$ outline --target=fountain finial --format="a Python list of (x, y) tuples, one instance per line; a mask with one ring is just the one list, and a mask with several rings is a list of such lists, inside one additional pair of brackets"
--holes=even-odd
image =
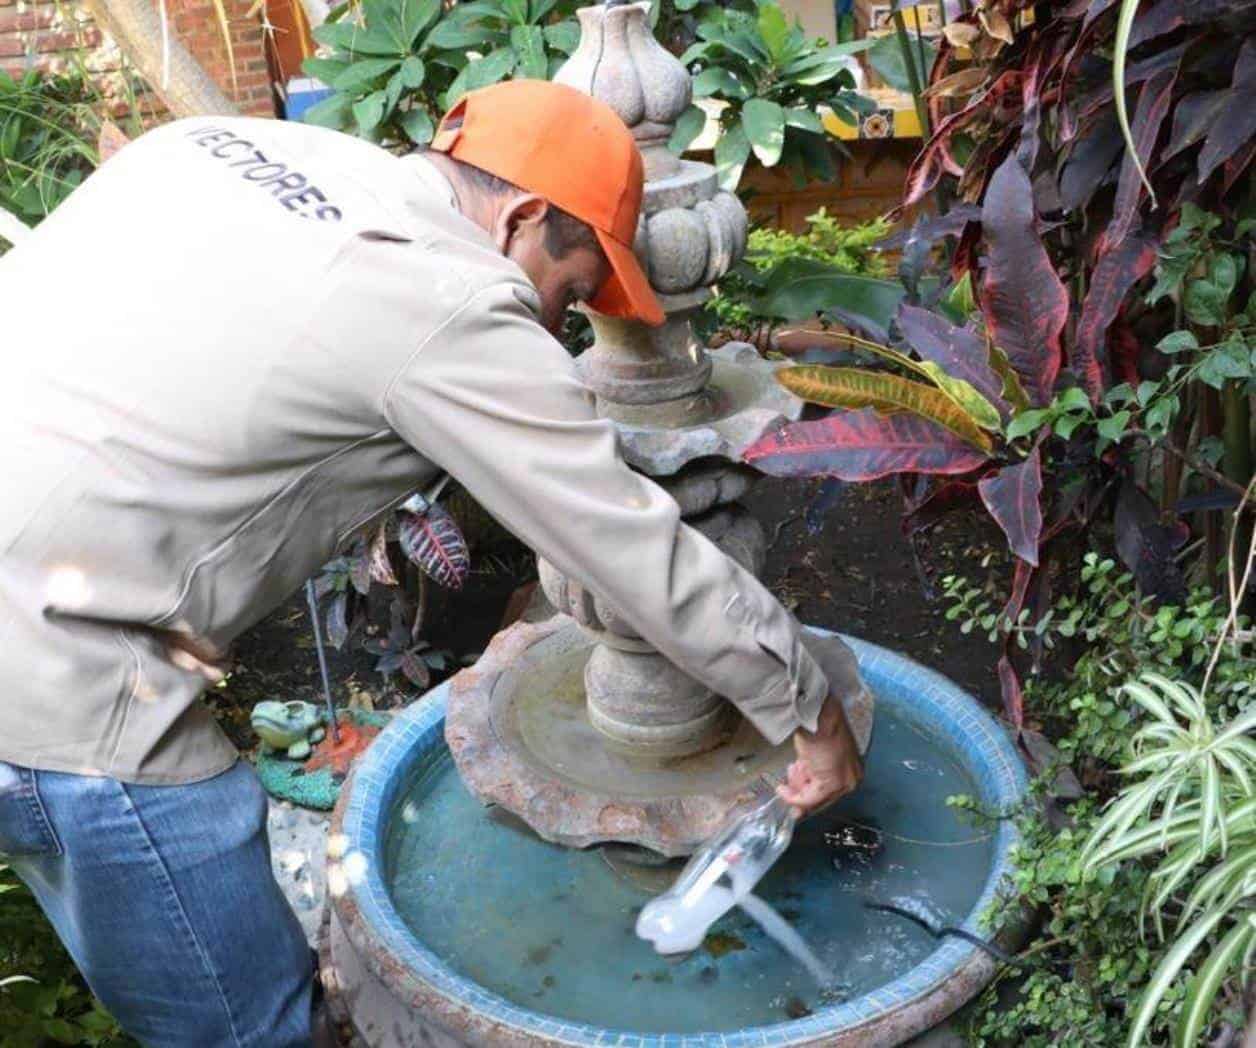
[(647, 182), (677, 171), (681, 163), (666, 147), (676, 120), (692, 101), (692, 82), (682, 63), (659, 44), (650, 31), (648, 17), (649, 3), (608, 0), (604, 4), (583, 8), (577, 13), (581, 26), (581, 43), (554, 79), (579, 89), (610, 105), (633, 132), (644, 157)]

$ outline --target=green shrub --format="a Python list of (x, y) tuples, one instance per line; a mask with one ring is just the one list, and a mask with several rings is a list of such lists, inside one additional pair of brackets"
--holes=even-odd
[(313, 34), (329, 53), (304, 61), (304, 71), (330, 85), (335, 94), (308, 110), (305, 121), (352, 133), (384, 145), (426, 145), (432, 138), (438, 118), (465, 92), (511, 78), (551, 78), (579, 41), (579, 31), (572, 18), (575, 0), (478, 0), (446, 7), (438, 0), (365, 0), (358, 6), (343, 5)]
[(889, 275), (891, 268), (882, 254), (875, 249), (876, 243), (888, 235), (891, 226), (882, 219), (846, 227), (822, 208), (807, 218), (808, 228), (802, 235), (763, 227), (750, 232), (745, 260), (724, 278), (708, 308), (722, 328), (746, 329), (771, 319), (754, 311), (753, 302), (767, 276), (781, 264), (795, 258), (807, 259), (830, 264), (840, 272), (881, 278)]
[(48, 1043), (126, 1048), (136, 1043), (124, 1035), (99, 1002), (94, 999), (29, 891), (6, 866), (0, 863), (0, 1048), (41, 1048)]
[[(714, 98), (724, 103), (713, 155), (721, 188), (734, 190), (752, 153), (765, 168), (784, 163), (800, 180), (811, 174), (829, 180), (836, 174), (832, 142), (816, 109), (825, 104), (846, 121), (856, 123), (858, 112), (871, 112), (874, 103), (857, 94), (850, 66), (853, 55), (871, 46), (871, 39), (832, 45), (808, 39), (796, 17), (791, 19), (774, 0), (755, 0), (746, 3), (705, 5), (695, 30), (699, 39), (681, 58), (698, 70), (694, 83), (694, 98)], [(670, 146), (679, 153), (701, 133), (707, 121), (704, 111), (695, 104), (679, 118)]]
[[(985, 588), (954, 577), (944, 580), (952, 618), (965, 633), (980, 629), (998, 644), (1009, 634), (1018, 649), (1041, 645), (1049, 671), (1053, 652), (1069, 669), (1030, 678), (1025, 705), (1056, 742), (1060, 764), (1075, 771), (1086, 792), (1080, 800), (1051, 811), (1042, 803), (1058, 768), (1046, 769), (1019, 824), (1024, 838), (1016, 851), (1014, 883), (996, 910), (1027, 903), (1045, 914), (1041, 937), (1021, 955), (1028, 968), (1008, 1001), (993, 985), (967, 1016), (969, 1042), (977, 1046), (1122, 1045), (1136, 1032), (1139, 1044), (1164, 1041), (1189, 1012), (1182, 1003), (1195, 1001), (1204, 1030), (1228, 1022), (1241, 1029), (1242, 972), (1217, 964), (1216, 997), (1189, 978), (1192, 956), (1202, 966), (1224, 936), (1239, 931), (1249, 911), (1240, 897), (1237, 918), (1220, 915), (1211, 933), (1200, 937), (1198, 955), (1174, 947), (1192, 927), (1181, 904), (1222, 860), (1215, 841), (1190, 863), (1152, 839), (1122, 860), (1118, 847), (1176, 807), (1182, 819), (1199, 813), (1203, 795), (1221, 796), (1220, 812), (1232, 811), (1245, 785), (1229, 768), (1250, 761), (1214, 744), (1254, 704), (1256, 669), (1245, 617), (1229, 620), (1222, 603), (1199, 590), (1182, 606), (1160, 604), (1139, 594), (1131, 577), (1109, 559), (1090, 552), (1083, 560), (1078, 594), (1060, 599), (1032, 624), (1029, 615), (1008, 624)], [(1239, 862), (1256, 831), (1247, 825), (1233, 828), (1229, 853)], [(1206, 698), (1188, 724), (1183, 719), (1202, 689)], [(1181, 875), (1168, 899), (1158, 895), (1173, 874)], [(1173, 710), (1184, 725), (1172, 726), (1156, 710)], [(1157, 702), (1163, 680), (1174, 697)], [(1133, 1027), (1141, 1003), (1144, 1028)], [(1219, 655), (1203, 690), (1213, 652)], [(1118, 820), (1123, 799), (1130, 821)], [(1170, 790), (1154, 790), (1157, 774)], [(1211, 772), (1205, 766), (1215, 750), (1218, 756)]]
[(0, 69), (0, 206), (28, 225), (34, 225), (61, 203), (99, 163), (95, 142), (100, 122), (93, 107), (98, 97), (87, 79), (78, 73), (50, 75), (33, 70), (16, 80)]

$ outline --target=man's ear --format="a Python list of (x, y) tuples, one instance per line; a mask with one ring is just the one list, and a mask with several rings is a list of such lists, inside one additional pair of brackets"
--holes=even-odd
[(508, 255), (511, 243), (521, 234), (530, 231), (538, 234), (542, 232), (550, 205), (546, 199), (534, 194), (524, 194), (512, 198), (500, 211), (494, 225), (494, 239), (502, 255)]

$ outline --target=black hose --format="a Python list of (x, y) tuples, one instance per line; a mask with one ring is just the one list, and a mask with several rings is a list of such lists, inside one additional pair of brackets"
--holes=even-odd
[(918, 925), (935, 938), (949, 936), (961, 939), (982, 950), (1003, 964), (1019, 968), (1026, 968), (1024, 964), (996, 945), (961, 928), (951, 926), (937, 927), (922, 917), (905, 909), (889, 904), (863, 900), (863, 906), (867, 909), (889, 913), (906, 919)]

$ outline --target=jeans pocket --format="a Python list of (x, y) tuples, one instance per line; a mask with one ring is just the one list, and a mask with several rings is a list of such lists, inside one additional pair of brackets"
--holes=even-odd
[(36, 771), (0, 761), (0, 858), (21, 856), (60, 855), (62, 851), (60, 843), (53, 829), (40, 796)]

